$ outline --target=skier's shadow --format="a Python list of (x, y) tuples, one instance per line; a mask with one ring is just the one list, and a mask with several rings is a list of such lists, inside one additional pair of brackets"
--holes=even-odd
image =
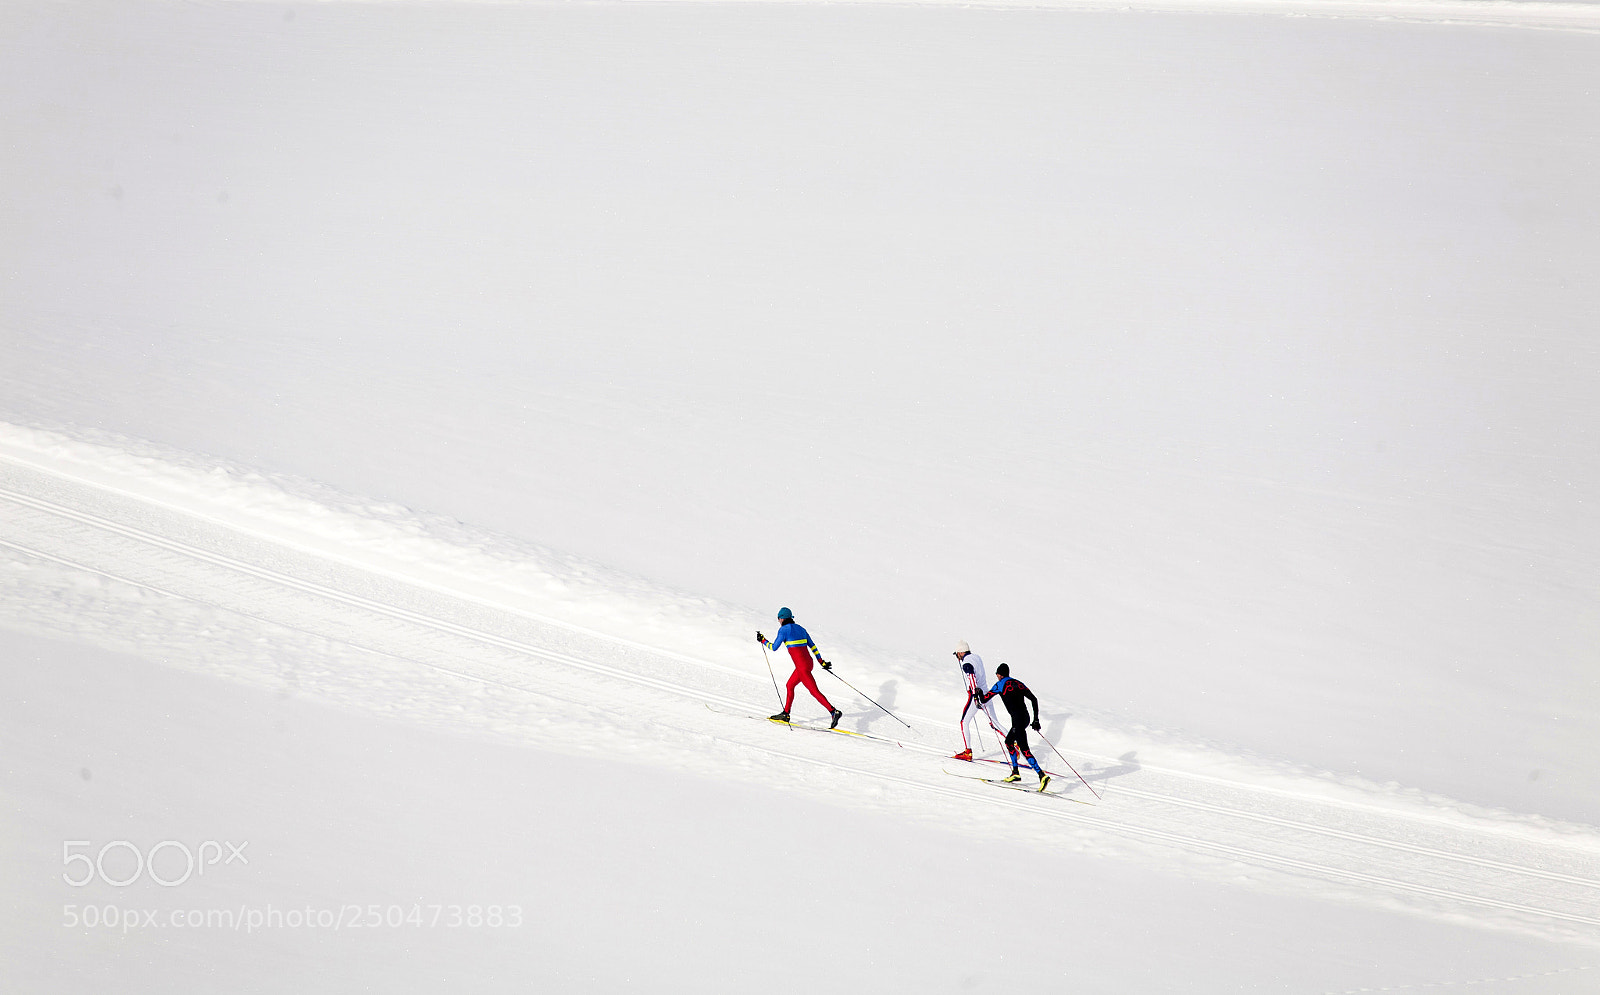
[[(879, 688), (875, 696), (878, 702), (888, 711), (893, 711), (895, 706), (898, 686), (898, 680), (892, 679), (883, 683)], [(858, 721), (858, 730), (864, 732), (874, 732), (871, 726), (880, 719), (888, 718), (884, 711), (880, 710), (869, 703), (866, 712)]]
[[(1081, 766), (1078, 772), (1087, 782), (1103, 781), (1133, 773), (1142, 769), (1137, 757), (1136, 751), (1130, 751), (1120, 756), (1117, 764), (1100, 766), (1088, 762)], [(1067, 722), (1072, 716), (1068, 713), (1052, 718), (1049, 723), (1047, 734), (1050, 742), (1060, 742)]]
[(1086, 780), (1093, 781), (1104, 781), (1136, 772), (1142, 769), (1135, 751), (1130, 751), (1120, 756), (1117, 765), (1087, 769), (1082, 772)]

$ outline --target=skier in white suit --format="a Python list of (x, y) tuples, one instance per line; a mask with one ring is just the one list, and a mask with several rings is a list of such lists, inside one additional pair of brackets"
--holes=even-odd
[(986, 720), (995, 734), (997, 742), (1003, 742), (1004, 735), (995, 720), (991, 705), (981, 700), (981, 696), (988, 685), (987, 677), (981, 657), (972, 652), (967, 642), (963, 640), (957, 643), (954, 654), (961, 667), (967, 691), (967, 699), (962, 712), (960, 726), (964, 750), (954, 755), (954, 759), (970, 761), (974, 758), (967, 727), (970, 718), (976, 733), (981, 733), (981, 727), (977, 724), (981, 717)]

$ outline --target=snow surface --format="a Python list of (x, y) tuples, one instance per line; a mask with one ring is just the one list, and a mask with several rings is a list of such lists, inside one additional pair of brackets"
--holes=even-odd
[[(1096, 991), (1596, 990), (1592, 886), (1494, 870), (1513, 865), (1594, 883), (1600, 806), (1600, 535), (1591, 501), (1600, 480), (1600, 109), (1595, 8), (1569, 4), (1395, 5), (1334, 4), (1126, 10), (707, 4), (544, 6), (19, 3), (0, 9), (0, 333), (0, 494), (6, 669), (6, 990), (581, 988), (798, 989), (829, 981), (882, 991), (957, 990), (1013, 978)], [(258, 841), (251, 877), (197, 882), (184, 904), (507, 901), (539, 912), (523, 933), (383, 930), (365, 936), (109, 934), (60, 926), (62, 839), (211, 837), (231, 831)], [(960, 637), (1040, 692), (1053, 738), (1109, 796), (1087, 824), (987, 801), (938, 773), (961, 693), (948, 648)], [(773, 691), (750, 632), (791, 605), (850, 681), (913, 720), (912, 735), (848, 694), (849, 727), (906, 736), (907, 748), (790, 734), (685, 701), (685, 687), (764, 711)], [(1456, 880), (1424, 853), (1396, 857), (1407, 827), (1481, 863)], [(1340, 836), (1303, 850), (1312, 813), (1386, 845), (1380, 859)]]
[[(1594, 973), (1571, 947), (1175, 876), (1120, 862), (967, 839), (934, 829), (797, 797), (782, 786), (729, 785), (680, 772), (489, 744), (354, 714), (69, 643), (8, 635), (4, 651), (13, 662), (5, 704), (6, 798), (27, 829), (6, 835), (5, 864), (16, 917), (7, 925), (6, 982), (11, 991), (438, 991), (447, 984), (461, 990), (666, 991), (981, 991), (1003, 983), (1047, 991), (1304, 991), (1535, 975), (1469, 989), (1523, 993), (1582, 992)], [(524, 903), (522, 929), (224, 930), (69, 931), (60, 927), (59, 838), (87, 831), (154, 841), (177, 828), (251, 840), (249, 868), (234, 865), (173, 895), (142, 887), (91, 900), (164, 909), (336, 908), (346, 904)], [(206, 785), (202, 792), (177, 789), (175, 779)]]

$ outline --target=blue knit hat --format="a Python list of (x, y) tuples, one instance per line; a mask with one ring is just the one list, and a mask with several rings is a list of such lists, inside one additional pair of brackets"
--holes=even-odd
[(789, 620), (793, 620), (793, 612), (787, 607), (781, 607), (777, 614), (777, 619), (781, 621)]

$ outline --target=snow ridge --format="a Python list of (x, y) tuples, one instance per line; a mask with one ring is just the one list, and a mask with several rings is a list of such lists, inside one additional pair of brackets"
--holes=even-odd
[[(427, 725), (577, 753), (594, 752), (597, 739), (635, 760), (793, 790), (994, 837), (1154, 862), (1180, 873), (1245, 881), (1266, 889), (1304, 891), (1544, 936), (1600, 943), (1600, 832), (1534, 816), (1476, 811), (1417, 793), (1256, 768), (1241, 760), (1046, 711), (1046, 731), (1106, 799), (1093, 809), (953, 783), (939, 774), (955, 733), (942, 719), (952, 692), (934, 668), (906, 659), (876, 659), (843, 642), (834, 657), (853, 683), (906, 718), (916, 731), (894, 733), (900, 744), (792, 735), (706, 705), (758, 716), (766, 711), (771, 679), (748, 641), (761, 614), (669, 592), (581, 561), (345, 498), (319, 502), (304, 488), (174, 455), (0, 424), (0, 494), (7, 625), (93, 641), (254, 684)], [(884, 715), (836, 687), (853, 729), (888, 732)]]

